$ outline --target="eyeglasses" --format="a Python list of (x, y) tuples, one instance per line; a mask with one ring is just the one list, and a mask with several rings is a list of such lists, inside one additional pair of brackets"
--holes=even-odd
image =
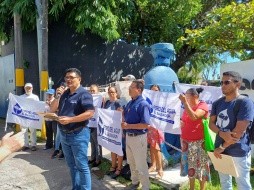
[(109, 91), (107, 92), (110, 93), (115, 93), (117, 92)]
[(70, 76), (68, 77), (64, 77), (65, 80), (74, 80), (75, 78), (79, 78), (77, 77)]
[(235, 81), (229, 80), (225, 80), (227, 81), (220, 81), (220, 85), (222, 86), (223, 84), (226, 85), (230, 84), (232, 82), (239, 82), (237, 81), (233, 80)]

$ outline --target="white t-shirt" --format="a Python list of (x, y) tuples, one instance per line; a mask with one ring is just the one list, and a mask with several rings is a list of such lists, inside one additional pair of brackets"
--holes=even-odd
[(24, 97), (29, 99), (32, 99), (38, 101), (39, 101), (39, 97), (36, 95), (32, 93), (32, 94), (29, 95), (25, 94), (19, 96)]

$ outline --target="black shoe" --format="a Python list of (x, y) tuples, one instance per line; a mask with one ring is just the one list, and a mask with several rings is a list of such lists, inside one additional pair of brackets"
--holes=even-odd
[(92, 169), (94, 167), (98, 167), (101, 163), (101, 161), (97, 162), (95, 161), (92, 165)]
[(96, 160), (94, 158), (93, 160), (89, 160), (88, 163), (89, 165), (94, 163)]
[(52, 159), (56, 158), (59, 153), (59, 150), (55, 150), (51, 156), (51, 160)]
[(31, 149), (31, 151), (36, 151), (37, 150), (36, 146), (32, 146)]
[(21, 150), (24, 151), (29, 150), (29, 147), (25, 146), (24, 147), (23, 146)]
[(116, 168), (110, 167), (110, 170), (105, 173), (107, 175), (111, 176), (113, 173), (114, 175), (114, 173), (116, 170)]
[(116, 179), (117, 177), (121, 175), (121, 171), (122, 170), (118, 169), (113, 173), (112, 173), (111, 177), (112, 179)]
[(63, 151), (60, 151), (59, 155), (58, 156), (59, 161), (60, 160), (64, 159), (64, 155)]

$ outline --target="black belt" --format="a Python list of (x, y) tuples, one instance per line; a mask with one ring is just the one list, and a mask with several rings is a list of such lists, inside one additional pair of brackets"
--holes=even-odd
[(127, 135), (133, 137), (145, 134), (146, 133), (128, 133), (127, 131)]
[(68, 130), (63, 128), (61, 129), (64, 133), (68, 134), (80, 131), (83, 130), (81, 129), (85, 127), (84, 126), (80, 126), (80, 127), (72, 129), (73, 130)]

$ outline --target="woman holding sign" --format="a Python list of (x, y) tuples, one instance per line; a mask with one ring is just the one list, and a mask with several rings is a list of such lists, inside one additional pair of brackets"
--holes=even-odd
[[(159, 130), (151, 126), (148, 130), (148, 134), (147, 139), (148, 137), (148, 143), (150, 146), (150, 150), (151, 164), (149, 168), (149, 173), (157, 171), (158, 174), (155, 177), (160, 179), (163, 177), (162, 156), (160, 150), (160, 145), (164, 140), (164, 134)], [(160, 91), (160, 87), (157, 85), (152, 85), (150, 88), (150, 90), (155, 91)]]
[(204, 102), (199, 100), (199, 95), (203, 90), (203, 88), (189, 88), (184, 95), (182, 93), (179, 97), (184, 106), (184, 110), (181, 121), (181, 132), (182, 130), (181, 139), (182, 150), (181, 167), (181, 176), (185, 176), (188, 175), (190, 184), (190, 190), (194, 190), (195, 186), (195, 179), (198, 179), (200, 183), (200, 189), (205, 190), (205, 186), (206, 182), (210, 180), (210, 172), (208, 160), (208, 156), (204, 148), (204, 133), (203, 129), (202, 118), (208, 118), (208, 105)]
[[(107, 174), (111, 176), (111, 178), (115, 179), (117, 177), (121, 174), (123, 160), (123, 156), (120, 156), (115, 153), (111, 152), (111, 158), (112, 162), (111, 167)], [(109, 100), (106, 101), (104, 105), (105, 110), (106, 109), (113, 110), (123, 111), (122, 110), (121, 106), (117, 100), (117, 91), (115, 87), (109, 87), (108, 90)]]

